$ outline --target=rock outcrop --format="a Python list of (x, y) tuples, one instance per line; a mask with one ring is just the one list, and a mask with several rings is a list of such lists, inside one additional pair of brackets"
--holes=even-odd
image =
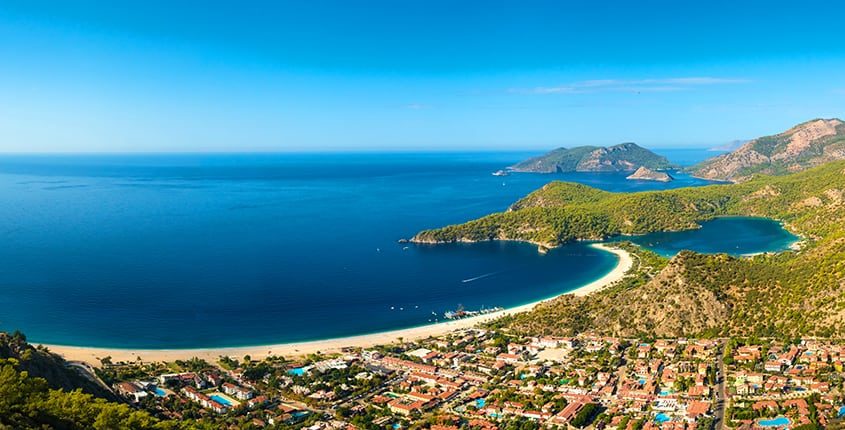
[(675, 179), (667, 173), (663, 172), (655, 171), (646, 167), (642, 166), (632, 174), (626, 177), (626, 179), (631, 180), (644, 180), (648, 181), (669, 182)]

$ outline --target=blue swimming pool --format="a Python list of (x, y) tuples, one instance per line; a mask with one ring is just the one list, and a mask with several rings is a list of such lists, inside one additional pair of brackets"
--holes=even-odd
[(482, 398), (478, 398), (480, 399), (476, 399), (476, 407), (480, 409), (485, 407), (486, 403), (486, 399)]
[(663, 413), (658, 413), (655, 417), (655, 422), (659, 423), (663, 423), (671, 420), (671, 417)]
[(845, 405), (844, 405), (840, 407), (838, 411), (838, 416), (841, 417), (845, 417)]
[(233, 404), (230, 400), (226, 398), (216, 394), (215, 394), (208, 396), (212, 399), (228, 407), (232, 406)]
[(155, 395), (159, 397), (165, 397), (167, 394), (163, 389), (156, 387), (154, 391)]
[(791, 421), (787, 418), (783, 416), (781, 416), (771, 419), (767, 419), (758, 421), (758, 424), (763, 427), (784, 427), (790, 424)]
[(300, 376), (304, 375), (305, 371), (305, 369), (303, 368), (295, 368), (288, 370), (288, 374), (296, 376)]

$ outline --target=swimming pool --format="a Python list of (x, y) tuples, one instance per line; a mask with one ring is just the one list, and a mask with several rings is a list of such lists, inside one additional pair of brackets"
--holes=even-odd
[(303, 368), (296, 368), (292, 369), (289, 369), (287, 373), (291, 375), (297, 376), (301, 376), (304, 375), (305, 371), (305, 369)]
[(482, 398), (480, 398), (476, 400), (476, 407), (480, 409), (485, 407), (486, 403), (486, 399)]
[(840, 407), (838, 411), (838, 416), (841, 417), (845, 417), (845, 405), (844, 405)]
[(663, 423), (671, 420), (671, 417), (663, 413), (658, 413), (655, 417), (655, 422), (659, 423)]
[(234, 404), (230, 400), (218, 394), (213, 394), (209, 396), (209, 397), (214, 400), (224, 405), (225, 406), (230, 407)]
[(159, 397), (164, 397), (168, 394), (163, 389), (156, 387), (154, 391), (155, 395)]
[(781, 416), (771, 419), (767, 419), (758, 421), (758, 424), (763, 427), (784, 427), (790, 424), (791, 421), (787, 418), (783, 416)]

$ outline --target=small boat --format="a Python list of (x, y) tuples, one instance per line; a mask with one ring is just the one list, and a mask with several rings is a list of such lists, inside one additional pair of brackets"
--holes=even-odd
[(507, 176), (510, 174), (505, 170), (498, 170), (494, 172), (491, 174), (494, 176)]

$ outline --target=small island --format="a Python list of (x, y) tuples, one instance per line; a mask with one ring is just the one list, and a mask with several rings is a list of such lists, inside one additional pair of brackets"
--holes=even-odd
[(672, 176), (667, 173), (650, 169), (644, 166), (641, 166), (632, 174), (626, 177), (627, 180), (642, 180), (649, 181), (666, 182), (670, 182), (674, 180)]

